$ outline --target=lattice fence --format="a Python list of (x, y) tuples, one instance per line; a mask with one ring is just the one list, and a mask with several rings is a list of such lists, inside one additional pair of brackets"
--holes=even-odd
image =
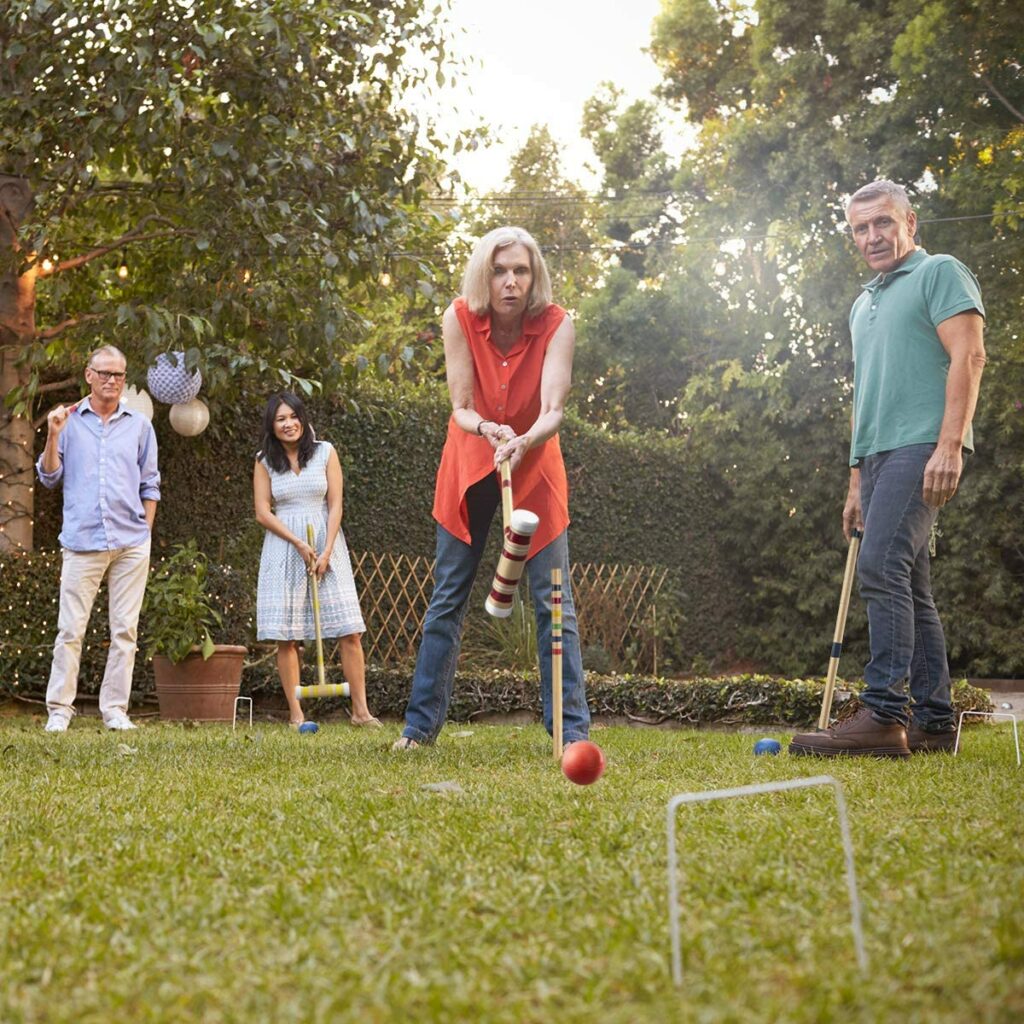
[[(599, 651), (608, 657), (609, 667), (658, 674), (657, 599), (668, 577), (668, 569), (663, 567), (593, 563), (577, 563), (572, 566), (572, 584), (579, 622), (581, 646), (593, 654)], [(594, 668), (605, 667), (592, 664)]]
[[(604, 652), (613, 668), (627, 665), (637, 671), (657, 671), (657, 600), (669, 572), (663, 567), (577, 563), (572, 566), (572, 584), (580, 626), (582, 647)], [(433, 587), (433, 558), (363, 552), (352, 555), (355, 577), (367, 630), (364, 640), (367, 659), (387, 665), (401, 664), (415, 657), (421, 626)], [(487, 575), (482, 563), (479, 576)]]
[(368, 660), (390, 665), (410, 660), (415, 654), (422, 623), (433, 587), (433, 558), (364, 552), (359, 555), (352, 554), (356, 586), (367, 630), (364, 636), (364, 647)]

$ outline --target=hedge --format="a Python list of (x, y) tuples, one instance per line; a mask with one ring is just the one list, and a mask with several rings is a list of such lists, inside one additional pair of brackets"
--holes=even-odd
[[(679, 680), (587, 672), (588, 701), (593, 713), (653, 725), (672, 722), (698, 726), (713, 724), (725, 726), (786, 725), (799, 728), (814, 725), (821, 705), (822, 679), (790, 679), (759, 675)], [(60, 558), (55, 552), (43, 552), (0, 560), (0, 572), (5, 580), (15, 579), (4, 607), (3, 643), (0, 647), (0, 692), (39, 699), (45, 691), (56, 621)], [(463, 669), (457, 674), (449, 715), (453, 721), (469, 721), (483, 714), (535, 713), (541, 704), (536, 673), (474, 668), (463, 661)], [(253, 644), (254, 632), (251, 598), (254, 582), (252, 573), (227, 566), (210, 565), (210, 589), (225, 619), (219, 641)], [(376, 713), (398, 717), (404, 712), (411, 681), (411, 669), (369, 666), (366, 674), (371, 706)], [(80, 677), (80, 693), (93, 695), (98, 691), (107, 652), (105, 585), (99, 594), (84, 647)], [(243, 678), (243, 693), (257, 696), (276, 696), (281, 692), (271, 647), (253, 648)], [(144, 620), (140, 629), (140, 653), (135, 666), (132, 697), (138, 701), (153, 692), (152, 670), (144, 654), (146, 639)], [(991, 710), (986, 692), (962, 682), (953, 688), (957, 710)], [(313, 682), (314, 660), (308, 656), (303, 670), (307, 681)], [(340, 681), (340, 666), (335, 663), (328, 667), (328, 681)], [(313, 707), (312, 714), (338, 706), (338, 702), (322, 702)], [(849, 693), (858, 691), (860, 683), (841, 684)]]
[[(814, 727), (820, 714), (824, 679), (790, 679), (758, 675), (743, 675), (721, 678), (667, 679), (620, 675), (605, 676), (590, 672), (586, 674), (587, 699), (592, 715), (609, 717), (647, 726), (674, 724), (695, 727)], [(537, 675), (500, 670), (482, 671), (457, 671), (448, 715), (451, 722), (469, 722), (488, 715), (538, 714), (541, 704)], [(370, 666), (366, 679), (370, 704), (376, 714), (401, 718), (408, 700), (411, 672)], [(955, 710), (992, 710), (987, 692), (962, 681), (954, 685)], [(842, 716), (845, 701), (854, 708), (860, 683), (848, 683), (836, 694), (835, 709)], [(347, 702), (326, 700), (311, 703), (306, 713), (312, 718), (347, 708)]]
[[(569, 414), (560, 433), (570, 482), (573, 559), (669, 567), (669, 585), (658, 607), (663, 669), (712, 675), (737, 670), (803, 676), (822, 671), (827, 664), (846, 553), (837, 526), (844, 482), (841, 452), (811, 467), (794, 457), (783, 467), (760, 465), (755, 451), (737, 471), (705, 447), (707, 463), (700, 462), (683, 440), (647, 434), (609, 434)], [(433, 556), (434, 524), (430, 514), (435, 474), (448, 420), (448, 399), (440, 381), (418, 386), (362, 380), (354, 391), (309, 403), (317, 432), (337, 445), (346, 473), (345, 530), (351, 549)], [(262, 532), (251, 515), (251, 470), (264, 395), (253, 395), (231, 406), (212, 401), (211, 427), (200, 438), (185, 439), (171, 432), (163, 409), (156, 416), (164, 484), (154, 541), (156, 553), (194, 536), (213, 560), (240, 572), (237, 601), (251, 618)], [(990, 498), (993, 516), (1013, 512), (986, 490), (982, 456), (976, 458), (967, 495), (943, 513), (933, 579), (955, 674), (1011, 676), (1024, 673), (1024, 643), (1019, 602), (995, 563), (1010, 565), (1016, 555), (979, 545), (971, 521)], [(54, 549), (60, 526), (60, 493), (36, 489), (36, 544), (41, 553)], [(862, 603), (854, 597), (844, 645), (843, 671), (856, 675), (867, 658), (867, 629)], [(11, 600), (18, 573), (0, 575), (0, 636), (24, 613)], [(55, 609), (56, 582), (37, 593), (35, 609)], [(493, 530), (485, 565), (495, 561), (499, 531)], [(790, 506), (792, 493), (804, 493), (797, 515)], [(793, 427), (792, 451), (801, 452), (798, 427)], [(37, 642), (52, 644), (52, 625)]]
[[(630, 435), (611, 436), (570, 416), (561, 433), (570, 485), (572, 558), (577, 561), (666, 566), (673, 572), (665, 602), (659, 602), (659, 618), (664, 618), (666, 664), (683, 670), (736, 656), (730, 650), (741, 606), (716, 529), (721, 501), (703, 467), (686, 464), (678, 442)], [(318, 436), (332, 441), (339, 450), (345, 473), (344, 531), (351, 549), (433, 556), (435, 528), (431, 513), (435, 477), (451, 408), (441, 386), (381, 385), (367, 381), (351, 394), (310, 403), (311, 418)], [(198, 438), (184, 439), (170, 430), (162, 411), (156, 417), (163, 490), (153, 539), (156, 553), (194, 537), (213, 561), (234, 567), (255, 580), (263, 534), (252, 515), (251, 476), (263, 396), (233, 406), (211, 404), (211, 427)], [(37, 488), (36, 549), (53, 549), (60, 526), (60, 493)], [(497, 563), (498, 529), (493, 529), (485, 565)], [(249, 601), (256, 602), (254, 582)]]

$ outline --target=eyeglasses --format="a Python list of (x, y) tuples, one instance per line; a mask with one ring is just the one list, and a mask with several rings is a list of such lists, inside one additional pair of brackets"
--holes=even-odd
[(114, 371), (98, 370), (92, 367), (88, 367), (104, 382), (112, 380), (118, 383), (124, 381), (126, 377), (126, 372), (122, 371)]

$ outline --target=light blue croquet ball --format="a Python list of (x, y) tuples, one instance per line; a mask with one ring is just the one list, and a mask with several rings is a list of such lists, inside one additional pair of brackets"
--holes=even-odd
[(308, 721), (302, 723), (298, 728), (298, 732), (301, 734), (314, 734), (318, 732), (319, 728), (318, 724), (314, 722)]
[(762, 738), (755, 743), (754, 748), (754, 753), (756, 756), (767, 755), (776, 755), (780, 753), (781, 749), (781, 745), (779, 741), (769, 738)]

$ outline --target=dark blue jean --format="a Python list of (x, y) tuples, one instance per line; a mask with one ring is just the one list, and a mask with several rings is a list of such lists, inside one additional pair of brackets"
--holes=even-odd
[[(427, 611), (407, 709), (403, 735), (422, 743), (433, 743), (446, 720), (461, 643), (463, 625), (490, 524), (501, 497), (495, 477), (488, 477), (467, 492), (471, 544), (464, 543), (438, 524), (434, 591)], [(561, 567), (563, 582), (563, 736), (565, 743), (589, 737), (589, 711), (586, 701), (577, 622), (570, 581), (567, 535), (565, 531), (528, 560), (525, 567), (536, 616), (543, 717), (545, 728), (552, 733), (551, 680), (551, 569)], [(473, 614), (486, 615), (482, 601)]]
[(861, 699), (877, 716), (909, 724), (911, 710), (915, 724), (931, 731), (952, 725), (951, 688), (944, 634), (931, 591), (929, 537), (938, 513), (922, 499), (924, 469), (935, 448), (935, 444), (918, 444), (871, 456), (862, 461), (860, 476), (864, 534), (858, 561), (860, 592), (866, 603), (869, 627), (870, 659), (865, 669), (866, 687)]

